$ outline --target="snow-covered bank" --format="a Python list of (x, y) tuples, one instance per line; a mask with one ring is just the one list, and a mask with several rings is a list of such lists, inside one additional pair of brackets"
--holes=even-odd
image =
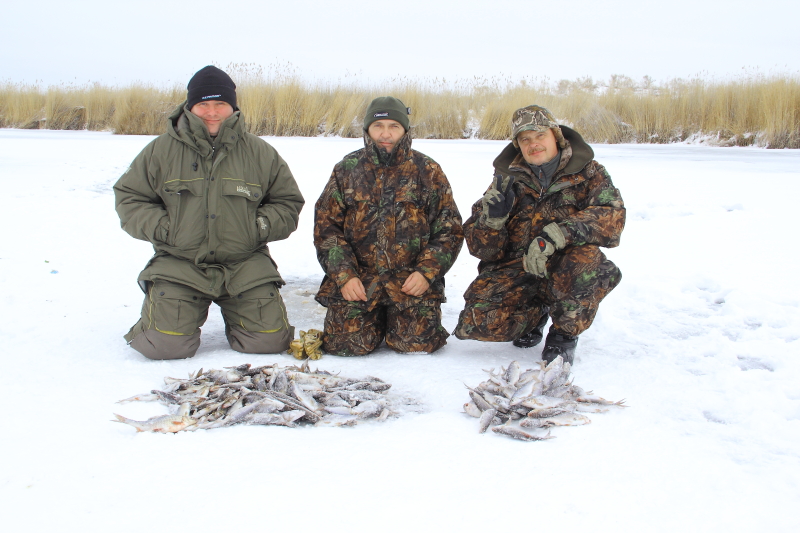
[[(0, 257), (1, 333), (5, 407), (0, 460), (0, 520), (10, 531), (186, 529), (200, 526), (350, 530), (367, 527), (389, 531), (505, 528), (521, 519), (532, 527), (618, 531), (796, 531), (800, 524), (792, 505), (800, 496), (800, 309), (800, 289), (794, 277), (800, 254), (788, 241), (800, 190), (800, 151), (665, 145), (595, 145), (596, 158), (608, 168), (628, 207), (628, 222), (620, 247), (606, 252), (623, 270), (623, 281), (601, 306), (597, 321), (580, 339), (574, 382), (609, 399), (627, 398), (628, 409), (592, 416), (592, 425), (553, 430), (556, 439), (532, 444), (477, 432), (476, 422), (461, 412), (467, 389), (485, 378), (484, 370), (518, 360), (525, 369), (536, 363), (541, 350), (453, 339), (435, 356), (400, 356), (384, 348), (366, 358), (323, 357), (318, 367), (348, 376), (376, 375), (420, 402), (421, 413), (409, 412), (399, 419), (347, 428), (238, 427), (173, 435), (135, 434), (132, 428), (109, 422), (114, 411), (137, 420), (165, 412), (160, 404), (114, 404), (117, 400), (158, 387), (165, 375), (184, 377), (189, 371), (244, 363), (292, 365), (289, 355), (247, 356), (228, 349), (217, 310), (211, 312), (197, 357), (185, 361), (151, 362), (126, 346), (121, 336), (137, 319), (142, 296), (134, 280), (153, 250), (120, 230), (110, 187), (149, 139), (90, 132), (0, 130), (0, 178), (4, 192)], [(347, 139), (269, 138), (293, 170), (307, 201), (297, 233), (270, 248), (288, 284), (283, 291), (293, 324), (300, 329), (321, 326), (324, 312), (312, 299), (322, 275), (311, 242), (313, 205), (334, 164), (361, 141)], [(413, 146), (437, 160), (448, 175), (464, 219), (491, 179), (491, 162), (505, 143), (488, 141), (416, 141)], [(477, 263), (464, 249), (449, 276), (444, 325), (453, 329)]]

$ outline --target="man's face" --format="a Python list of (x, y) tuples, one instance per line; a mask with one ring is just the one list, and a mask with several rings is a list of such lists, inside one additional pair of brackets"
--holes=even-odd
[(404, 127), (397, 121), (389, 119), (382, 119), (371, 123), (368, 129), (368, 134), (378, 147), (382, 148), (391, 153), (393, 149), (405, 133)]
[(557, 143), (552, 129), (548, 128), (547, 130), (543, 131), (526, 130), (518, 134), (517, 139), (520, 150), (527, 163), (535, 165), (541, 165), (553, 159), (558, 153)]
[(201, 118), (212, 136), (217, 136), (222, 122), (233, 114), (234, 110), (232, 106), (226, 102), (219, 100), (208, 100), (199, 102), (190, 109), (191, 112)]

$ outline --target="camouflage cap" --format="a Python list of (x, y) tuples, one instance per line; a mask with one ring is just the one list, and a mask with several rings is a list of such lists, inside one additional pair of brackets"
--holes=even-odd
[(552, 129), (557, 142), (560, 148), (565, 148), (566, 143), (560, 128), (551, 112), (545, 108), (537, 105), (531, 105), (518, 109), (513, 114), (511, 123), (512, 127), (512, 140), (515, 147), (518, 147), (517, 138), (518, 134), (524, 131), (530, 130), (537, 131), (544, 131), (548, 129)]

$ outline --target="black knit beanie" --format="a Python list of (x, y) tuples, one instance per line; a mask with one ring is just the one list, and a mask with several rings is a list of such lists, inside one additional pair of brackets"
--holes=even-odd
[(409, 120), (410, 108), (407, 108), (399, 99), (388, 96), (375, 98), (371, 103), (367, 109), (364, 119), (364, 131), (368, 130), (370, 125), (377, 120), (388, 119), (397, 121), (403, 126), (406, 132), (409, 130)]
[(187, 100), (187, 104), (189, 109), (199, 102), (207, 100), (220, 100), (226, 102), (232, 106), (234, 110), (238, 109), (236, 99), (235, 84), (228, 74), (216, 67), (209, 65), (196, 72), (189, 82), (187, 87), (188, 91)]

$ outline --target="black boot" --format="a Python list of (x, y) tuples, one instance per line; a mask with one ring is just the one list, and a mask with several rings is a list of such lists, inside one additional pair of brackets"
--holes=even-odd
[(533, 347), (539, 344), (543, 337), (543, 331), (549, 317), (549, 309), (545, 307), (544, 313), (532, 331), (512, 341), (513, 345), (522, 348), (528, 348)]
[(542, 360), (548, 364), (554, 360), (560, 355), (565, 363), (573, 364), (575, 351), (578, 341), (578, 336), (571, 336), (557, 332), (551, 327), (546, 339), (544, 348), (542, 352)]

